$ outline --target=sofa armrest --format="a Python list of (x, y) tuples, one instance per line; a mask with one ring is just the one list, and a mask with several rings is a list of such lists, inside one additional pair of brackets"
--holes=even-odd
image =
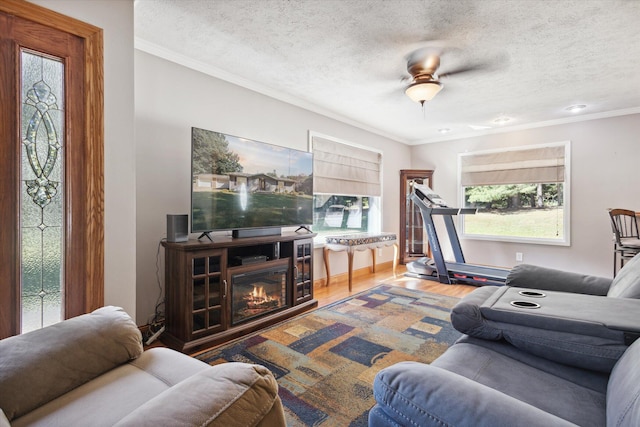
[(509, 273), (506, 280), (506, 286), (565, 292), (604, 296), (606, 295), (612, 283), (612, 279), (563, 271), (549, 268), (526, 264), (521, 264), (514, 267)]
[(441, 426), (445, 425), (456, 426), (494, 426), (521, 425), (546, 427), (555, 426), (576, 426), (574, 424), (510, 396), (454, 373), (429, 365), (416, 362), (400, 362), (379, 372), (374, 381), (374, 395), (379, 409), (383, 411), (399, 425)]
[(119, 427), (156, 427), (160, 425), (200, 426), (221, 425), (229, 427), (237, 426), (242, 427), (258, 426), (265, 416), (269, 416), (271, 426), (285, 426), (284, 412), (278, 394), (278, 386), (276, 380), (268, 369), (262, 366), (236, 362), (214, 365), (184, 380), (145, 403), (115, 425)]
[(475, 337), (490, 340), (499, 340), (503, 338), (502, 329), (498, 327), (494, 327), (485, 319), (479, 308), (498, 291), (504, 288), (495, 286), (482, 286), (465, 295), (452, 309), (450, 318), (453, 327), (460, 332)]
[(103, 307), (89, 314), (79, 316), (42, 329), (0, 340), (0, 405), (9, 421), (23, 415), (108, 371), (139, 356), (143, 351), (141, 334), (135, 323), (120, 307)]
[(487, 340), (497, 340), (504, 339), (516, 347), (543, 358), (572, 366), (608, 373), (633, 340), (640, 336), (640, 326), (637, 320), (637, 314), (640, 310), (640, 300), (550, 291), (538, 294), (526, 288), (506, 287), (483, 287), (475, 290), (466, 296), (453, 307), (451, 314), (452, 325), (459, 331), (470, 336)]

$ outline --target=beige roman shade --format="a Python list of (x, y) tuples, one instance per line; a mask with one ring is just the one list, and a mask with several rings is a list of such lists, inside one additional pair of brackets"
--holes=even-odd
[(565, 182), (565, 145), (559, 145), (486, 153), (476, 153), (464, 154), (460, 156), (461, 177), (461, 185), (465, 187), (470, 186), (539, 183), (552, 183)]
[(323, 138), (313, 135), (311, 141), (314, 158), (313, 163), (314, 193), (372, 196), (381, 196), (380, 172), (382, 157), (381, 153)]

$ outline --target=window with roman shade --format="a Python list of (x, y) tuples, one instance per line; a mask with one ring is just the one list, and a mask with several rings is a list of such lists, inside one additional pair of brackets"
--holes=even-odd
[(566, 142), (459, 154), (459, 179), (464, 207), (478, 207), (477, 215), (469, 215), (462, 218), (464, 237), (509, 241), (569, 245), (569, 174), (570, 142)]
[(380, 230), (380, 212), (382, 155), (380, 151), (312, 132), (310, 132), (310, 149), (313, 153), (314, 201), (314, 222), (313, 229), (320, 234), (330, 234), (356, 232), (372, 232)]
[(530, 148), (518, 150), (482, 153), (461, 154), (460, 164), (461, 170), (461, 186), (516, 184), (535, 183), (555, 183), (564, 181), (565, 145), (559, 146), (547, 146)]
[(313, 172), (314, 176), (314, 192), (327, 194), (342, 193), (358, 194), (376, 197), (381, 195), (380, 169), (382, 156), (379, 152), (313, 135), (312, 140), (312, 149), (314, 156)]

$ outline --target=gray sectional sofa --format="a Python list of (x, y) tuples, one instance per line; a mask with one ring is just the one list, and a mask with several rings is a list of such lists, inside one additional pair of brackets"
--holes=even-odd
[(377, 404), (369, 413), (369, 426), (491, 426), (579, 426), (640, 427), (640, 298), (640, 257), (637, 256), (623, 268), (614, 280), (564, 272), (531, 266), (520, 266), (512, 271), (505, 287), (482, 286), (465, 297), (452, 309), (452, 323), (464, 336), (430, 365), (413, 362), (402, 362), (380, 371), (374, 382), (374, 394)]
[(228, 363), (212, 366), (170, 349), (156, 347), (143, 352), (141, 335), (136, 325), (124, 311), (115, 307), (104, 307), (89, 314), (70, 319), (46, 328), (9, 338), (0, 341), (0, 426), (170, 426), (285, 426), (285, 419), (276, 381), (272, 374), (263, 366), (240, 363)]

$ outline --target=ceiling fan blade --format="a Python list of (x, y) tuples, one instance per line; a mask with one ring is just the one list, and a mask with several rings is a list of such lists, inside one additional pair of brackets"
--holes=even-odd
[(472, 65), (463, 67), (443, 73), (439, 73), (438, 76), (440, 78), (445, 78), (449, 77), (453, 75), (459, 74), (476, 71), (479, 71), (487, 69), (488, 67), (481, 65), (475, 64), (477, 65)]
[(504, 68), (508, 65), (508, 56), (505, 54), (501, 54), (495, 56), (492, 58), (479, 63), (463, 66), (459, 68), (442, 73), (437, 74), (439, 78), (446, 78), (458, 74), (480, 71), (493, 71)]

